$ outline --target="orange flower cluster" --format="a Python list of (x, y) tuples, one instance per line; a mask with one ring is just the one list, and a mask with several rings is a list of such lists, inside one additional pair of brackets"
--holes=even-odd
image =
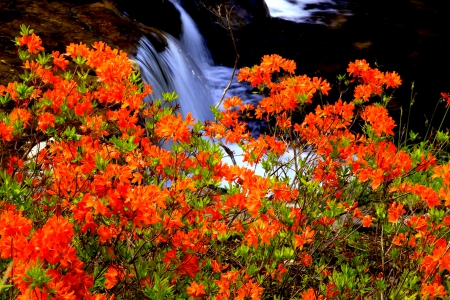
[[(0, 216), (0, 249), (2, 259), (12, 259), (15, 263), (12, 267), (14, 271), (12, 281), (22, 295), (17, 299), (40, 299), (56, 295), (70, 299), (80, 299), (90, 294), (88, 288), (92, 286), (93, 282), (92, 276), (85, 273), (83, 269), (83, 264), (76, 255), (76, 250), (71, 244), (74, 233), (73, 226), (67, 219), (55, 216), (51, 218), (37, 231), (31, 234), (31, 220), (23, 217), (21, 212), (16, 212), (14, 207), (10, 206), (9, 208), (1, 211)], [(41, 268), (46, 276), (39, 287), (32, 284), (34, 278), (30, 278), (33, 268)], [(44, 269), (43, 264), (47, 265)]]
[(384, 132), (385, 135), (394, 135), (393, 130), (395, 126), (395, 122), (392, 118), (388, 116), (388, 112), (386, 108), (380, 106), (372, 105), (366, 107), (364, 111), (361, 115), (362, 119), (369, 123), (377, 135), (377, 136), (381, 136)]
[[(396, 126), (383, 103), (367, 105), (363, 102), (401, 84), (398, 74), (371, 69), (365, 60), (350, 63), (348, 71), (357, 84), (349, 102), (343, 96), (333, 104), (319, 105), (309, 114), (302, 113), (316, 98), (328, 95), (330, 85), (323, 79), (294, 75), (296, 63), (276, 55), (264, 56), (260, 65), (242, 69), (237, 78), (249, 82), (263, 94), (263, 100), (256, 106), (245, 104), (237, 97), (226, 98), (216, 120), (197, 125), (189, 113), (185, 118), (159, 101), (145, 103), (143, 99), (152, 89), (142, 83), (125, 54), (99, 42), (90, 47), (81, 43), (68, 45), (65, 53), (44, 54), (39, 38), (27, 30), (17, 41), (29, 79), (0, 87), (1, 104), (0, 143), (7, 149), (18, 150), (12, 155), (0, 157), (6, 168), (0, 172), (0, 270), (4, 270), (4, 285), (16, 299), (164, 299), (168, 298), (239, 299), (293, 298), (298, 299), (376, 299), (381, 291), (389, 298), (400, 299), (419, 294), (430, 299), (447, 296), (448, 291), (444, 281), (450, 270), (449, 238), (450, 216), (445, 208), (450, 205), (450, 164), (442, 162), (434, 147), (423, 143), (402, 148), (394, 140)], [(222, 142), (239, 143), (244, 161), (253, 168), (263, 168), (265, 177), (244, 166), (225, 164), (220, 145), (234, 155)], [(269, 122), (269, 130), (255, 138), (249, 131), (244, 120), (250, 118)], [(353, 127), (362, 122), (366, 124), (360, 134)]]
[[(255, 110), (256, 117), (259, 119), (267, 118), (276, 114), (294, 111), (299, 104), (311, 103), (312, 96), (318, 91), (327, 96), (330, 89), (329, 83), (325, 80), (315, 77), (312, 79), (305, 75), (299, 76), (292, 76), (282, 77), (274, 76), (283, 70), (290, 74), (294, 73), (296, 67), (293, 61), (282, 58), (278, 55), (264, 56), (260, 65), (252, 68), (243, 68), (237, 76), (239, 81), (249, 81), (253, 86), (261, 88), (267, 87), (270, 90), (269, 97), (263, 98)], [(284, 126), (288, 128), (291, 126)]]
[(366, 60), (357, 60), (349, 64), (347, 71), (353, 78), (357, 80), (359, 84), (355, 87), (354, 96), (355, 100), (359, 100), (368, 101), (371, 96), (375, 95), (381, 95), (384, 88), (395, 88), (401, 85), (401, 80), (399, 75), (395, 72), (380, 72), (377, 68), (373, 69), (370, 67)]

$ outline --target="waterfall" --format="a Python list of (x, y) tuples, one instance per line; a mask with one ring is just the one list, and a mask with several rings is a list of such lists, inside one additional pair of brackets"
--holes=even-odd
[[(170, 0), (179, 11), (182, 24), (180, 41), (188, 52), (189, 54), (201, 68), (209, 85), (212, 96), (215, 104), (219, 101), (225, 88), (228, 84), (232, 74), (233, 68), (215, 65), (210, 52), (205, 41), (198, 28), (195, 22), (179, 3), (179, 0)], [(227, 94), (227, 96), (238, 96), (245, 102), (250, 102), (255, 104), (263, 98), (259, 95), (252, 93), (252, 87), (247, 83), (238, 83), (236, 78), (234, 78)], [(230, 53), (231, 57), (235, 55), (234, 53)]]
[(180, 41), (194, 61), (201, 67), (209, 67), (214, 65), (213, 59), (204, 39), (199, 30), (195, 22), (178, 2), (177, 0), (172, 0), (171, 2), (180, 13), (181, 24), (182, 24)]
[(180, 5), (174, 1), (171, 1), (178, 11), (179, 11), (182, 25), (182, 34), (180, 40), (167, 33), (162, 33), (167, 42), (167, 46), (162, 52), (158, 52), (146, 37), (141, 38), (135, 59), (140, 67), (143, 80), (152, 85), (153, 93), (151, 99), (161, 99), (161, 93), (175, 91), (179, 96), (180, 112), (184, 117), (189, 111), (195, 119), (203, 121), (212, 120), (213, 116), (209, 108), (215, 104), (208, 81), (205, 77), (202, 70), (206, 68), (210, 68), (213, 64), (212, 58), (207, 46), (194, 21)]
[[(274, 17), (283, 19), (298, 23), (307, 23), (326, 24), (318, 19), (312, 19), (313, 14), (332, 14), (334, 15), (338, 13), (344, 14), (348, 14), (348, 12), (339, 8), (335, 0), (265, 0), (271, 16)], [(308, 8), (307, 5), (311, 5), (315, 8)]]
[[(151, 99), (160, 98), (163, 92), (176, 91), (179, 95), (179, 101), (181, 112), (184, 116), (189, 112), (197, 119), (202, 121), (214, 119), (208, 107), (218, 103), (226, 86), (228, 85), (233, 68), (215, 65), (206, 44), (195, 23), (186, 11), (174, 0), (170, 0), (179, 11), (182, 24), (182, 33), (179, 40), (167, 33), (162, 33), (167, 41), (167, 46), (164, 51), (158, 52), (149, 40), (144, 37), (140, 40), (136, 55), (134, 59), (139, 64), (143, 80), (152, 85), (153, 93)], [(247, 83), (239, 83), (234, 77), (227, 96), (235, 95), (240, 97), (245, 103), (251, 103), (255, 104), (261, 100), (262, 96), (252, 93), (253, 88)], [(238, 165), (248, 167), (249, 165), (243, 162), (242, 151), (237, 144), (226, 144), (233, 152)], [(255, 170), (257, 174), (264, 175), (264, 171), (259, 165)], [(226, 156), (222, 161), (232, 164), (230, 157)], [(288, 155), (284, 155), (283, 160), (293, 159)], [(252, 133), (259, 134), (258, 126)]]
[(208, 84), (201, 70), (194, 60), (189, 55), (186, 50), (177, 39), (165, 32), (164, 36), (167, 42), (167, 46), (164, 51), (158, 53), (150, 41), (145, 37), (141, 38), (135, 58), (140, 67), (143, 80), (152, 85), (153, 92), (150, 99), (161, 99), (162, 92), (170, 92), (174, 91), (179, 95), (180, 113), (185, 116), (191, 111), (192, 116), (198, 120), (205, 121), (213, 118), (210, 108), (214, 103), (209, 88)]
[[(193, 117), (201, 121), (212, 120), (213, 116), (210, 110), (210, 106), (217, 104), (222, 96), (224, 88), (228, 85), (232, 72), (232, 68), (223, 66), (216, 66), (201, 34), (195, 22), (176, 0), (171, 0), (173, 4), (179, 12), (182, 23), (181, 36), (179, 40), (167, 33), (162, 33), (167, 41), (167, 46), (164, 51), (158, 52), (149, 40), (145, 37), (141, 38), (137, 52), (134, 58), (140, 67), (143, 80), (152, 85), (153, 93), (149, 99), (160, 99), (162, 93), (175, 91), (179, 96), (180, 111), (184, 116), (190, 111)], [(248, 84), (240, 83), (234, 78), (231, 86), (227, 95), (233, 95), (240, 96), (244, 102), (257, 103), (262, 97), (252, 93), (252, 89)]]

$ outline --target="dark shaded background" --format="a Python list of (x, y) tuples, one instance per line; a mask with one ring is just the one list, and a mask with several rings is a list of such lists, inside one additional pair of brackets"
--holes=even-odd
[[(403, 107), (403, 124), (405, 124), (411, 97), (411, 84), (415, 83), (413, 94), (415, 99), (410, 118), (410, 129), (425, 134), (427, 124), (440, 97), (440, 92), (450, 92), (450, 35), (446, 1), (426, 0), (367, 0), (361, 1), (336, 1), (340, 11), (349, 11), (352, 15), (325, 13), (312, 15), (311, 21), (323, 23), (328, 25), (308, 24), (298, 24), (280, 19), (264, 20), (236, 34), (240, 57), (240, 65), (252, 65), (258, 63), (262, 55), (276, 53), (296, 61), (299, 73), (327, 78), (332, 84), (336, 82), (336, 74), (345, 74), (348, 63), (357, 59), (366, 59), (374, 68), (376, 63), (381, 71), (397, 71), (403, 79), (403, 85), (394, 92), (394, 99), (389, 106), (390, 112), (399, 125), (400, 115), (400, 107)], [(219, 37), (210, 27), (200, 23), (200, 28), (204, 34), (217, 61), (231, 66), (233, 57), (230, 43), (223, 36)], [(438, 128), (445, 111), (445, 104), (441, 103), (438, 107), (432, 123), (433, 128)], [(330, 6), (330, 4), (308, 5), (308, 9)], [(328, 98), (331, 103), (338, 95), (335, 94)], [(443, 129), (448, 128), (450, 124), (448, 120), (444, 123)]]
[[(337, 6), (342, 11), (349, 11), (352, 15), (323, 13), (313, 15), (310, 21), (323, 23), (328, 25), (308, 24), (299, 24), (275, 18), (262, 17), (234, 33), (240, 57), (239, 67), (257, 64), (263, 55), (276, 53), (296, 61), (299, 73), (326, 78), (332, 84), (336, 84), (336, 74), (345, 74), (348, 63), (357, 59), (365, 59), (373, 66), (377, 63), (382, 71), (397, 71), (403, 79), (403, 84), (394, 94), (394, 99), (388, 109), (399, 124), (400, 107), (403, 107), (405, 122), (411, 95), (411, 83), (415, 82), (414, 94), (415, 102), (412, 108), (410, 128), (423, 134), (426, 130), (426, 120), (430, 119), (441, 92), (450, 92), (450, 34), (447, 13), (446, 1), (432, 0), (351, 0), (343, 1), (337, 0)], [(19, 33), (19, 25), (23, 23), (31, 25), (42, 38), (47, 49), (64, 50), (64, 46), (71, 42), (82, 42), (91, 44), (96, 40), (101, 40), (132, 53), (139, 37), (149, 31), (140, 23), (178, 35), (180, 25), (177, 13), (167, 0), (138, 1), (134, 0), (116, 0), (119, 5), (118, 11), (110, 1), (53, 1), (49, 0), (37, 1), (20, 0), (14, 1), (0, 0), (0, 83), (5, 84), (12, 79), (17, 79), (16, 74), (20, 67), (12, 40)], [(195, 0), (182, 0), (183, 4), (199, 26), (217, 63), (232, 66), (235, 58), (229, 33), (215, 23), (215, 17), (205, 8), (195, 8)], [(438, 127), (445, 111), (445, 105), (440, 103), (433, 122), (434, 128)], [(309, 9), (330, 6), (330, 4), (309, 5)], [(337, 98), (336, 94), (326, 99), (331, 102)], [(443, 127), (450, 127), (448, 120)]]

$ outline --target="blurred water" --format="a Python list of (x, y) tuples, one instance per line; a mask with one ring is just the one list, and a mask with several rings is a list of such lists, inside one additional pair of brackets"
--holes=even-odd
[(145, 37), (140, 40), (135, 59), (140, 67), (142, 77), (145, 82), (152, 85), (153, 93), (150, 97), (152, 99), (161, 99), (164, 92), (171, 92), (175, 91), (179, 96), (177, 103), (179, 103), (181, 115), (186, 116), (189, 111), (195, 119), (203, 121), (210, 120), (213, 118), (210, 108), (214, 103), (207, 80), (205, 78), (202, 71), (194, 60), (190, 57), (181, 43), (175, 38), (168, 34), (164, 34), (168, 45), (163, 52), (157, 52), (155, 48), (149, 40)]
[(209, 50), (195, 22), (179, 3), (177, 0), (173, 0), (171, 1), (180, 13), (180, 17), (182, 21), (182, 27), (180, 41), (188, 53), (201, 69), (209, 85), (210, 90), (214, 103), (217, 104), (221, 99), (225, 89), (231, 80), (231, 84), (225, 97), (234, 96), (239, 96), (245, 102), (257, 103), (262, 98), (259, 96), (252, 93), (252, 89), (248, 84), (242, 83), (238, 83), (236, 77), (231, 78), (233, 68), (215, 65)]
[[(299, 23), (306, 22), (312, 22), (311, 17), (314, 13), (318, 13), (322, 12), (333, 13), (337, 14), (339, 11), (334, 1), (330, 0), (265, 0), (270, 12), (271, 16)], [(307, 5), (311, 4), (318, 4), (316, 8), (307, 9)]]
[(186, 11), (177, 2), (171, 1), (179, 11), (182, 22), (182, 33), (179, 40), (169, 34), (163, 33), (168, 45), (163, 52), (158, 52), (149, 40), (144, 37), (140, 40), (135, 59), (141, 69), (142, 77), (147, 83), (151, 84), (154, 92), (150, 99), (160, 99), (162, 93), (175, 91), (179, 96), (180, 111), (184, 116), (190, 111), (193, 117), (201, 121), (212, 120), (213, 116), (210, 111), (210, 107), (218, 104), (228, 84), (232, 81), (226, 96), (239, 96), (246, 102), (257, 103), (262, 97), (252, 93), (252, 87), (248, 84), (237, 82), (236, 78), (231, 78), (233, 68), (215, 65), (206, 44), (195, 23)]

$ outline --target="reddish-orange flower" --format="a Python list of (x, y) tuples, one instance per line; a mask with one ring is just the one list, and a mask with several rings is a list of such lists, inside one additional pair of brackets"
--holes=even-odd
[(395, 236), (394, 235), (393, 242), (391, 242), (395, 245), (400, 246), (404, 245), (406, 241), (406, 238), (404, 234), (402, 233), (399, 234)]
[(304, 254), (306, 255), (303, 255), (301, 259), (302, 259), (302, 263), (307, 267), (311, 265), (312, 261), (312, 256), (308, 254)]
[(301, 294), (302, 300), (321, 300), (323, 299), (323, 295), (317, 296), (313, 288), (309, 288), (306, 292), (304, 292)]
[(362, 59), (364, 60), (355, 60), (355, 62), (350, 62), (348, 68), (347, 67), (347, 72), (355, 77), (359, 76), (361, 73), (366, 71), (370, 68), (369, 65), (366, 60)]
[(189, 276), (191, 278), (195, 278), (196, 272), (197, 274), (200, 270), (198, 262), (198, 258), (196, 255), (192, 255), (188, 253), (183, 258), (179, 267), (176, 271), (176, 273)]
[(406, 212), (403, 208), (404, 206), (403, 204), (399, 203), (393, 202), (390, 207), (388, 211), (389, 218), (388, 222), (394, 223), (398, 221), (399, 216), (400, 216)]
[(194, 120), (189, 112), (185, 119), (183, 121), (181, 114), (178, 114), (178, 116), (168, 115), (164, 116), (157, 122), (155, 132), (159, 137), (167, 140), (171, 139), (175, 142), (179, 141), (184, 142), (189, 142), (189, 138), (191, 137), (191, 129), (188, 127), (194, 125)]
[(0, 136), (3, 142), (4, 141), (10, 141), (13, 139), (13, 135), (12, 134), (14, 130), (13, 126), (11, 125), (7, 125), (3, 122), (0, 122)]
[(401, 85), (402, 81), (399, 75), (399, 74), (394, 71), (395, 72), (385, 72), (384, 77), (384, 81), (386, 85), (386, 87), (390, 87), (395, 88), (399, 87)]
[(77, 58), (77, 56), (88, 57), (89, 55), (89, 50), (86, 45), (82, 43), (78, 44), (71, 43), (70, 45), (66, 47), (66, 54), (71, 56), (73, 58)]
[(285, 70), (287, 72), (293, 74), (296, 68), (296, 65), (294, 61), (285, 59), (279, 55), (275, 54), (271, 55), (267, 55), (263, 56), (262, 60), (261, 67), (272, 72), (281, 72), (280, 68)]
[(227, 268), (228, 268), (229, 265), (227, 264), (222, 266), (219, 262), (215, 260), (211, 260), (211, 263), (212, 269), (214, 273), (218, 273)]
[(46, 112), (44, 112), (38, 116), (38, 125), (37, 129), (42, 131), (45, 132), (49, 126), (53, 126), (55, 121), (55, 117), (53, 114)]
[(111, 289), (115, 286), (116, 286), (118, 282), (123, 276), (123, 272), (121, 267), (116, 265), (112, 266), (110, 266), (105, 274), (106, 281), (105, 282), (105, 288), (107, 289)]
[(31, 113), (26, 109), (18, 108), (16, 106), (10, 114), (10, 121), (13, 122), (17, 121), (18, 120), (22, 121), (24, 126), (27, 127), (25, 126), (29, 125), (29, 121), (31, 117)]
[(60, 55), (59, 51), (52, 51), (52, 54), (54, 66), (54, 68), (55, 72), (58, 68), (64, 71), (65, 71), (66, 68), (69, 62), (69, 61), (65, 59), (63, 55)]
[(436, 298), (435, 297), (439, 296), (443, 296), (447, 295), (447, 291), (446, 293), (445, 288), (443, 285), (436, 283), (431, 284), (427, 283), (424, 283), (422, 287), (421, 293), (424, 298), (426, 297), (430, 297), (428, 299), (432, 300)]
[(206, 295), (206, 293), (204, 289), (206, 287), (201, 283), (202, 284), (197, 284), (194, 280), (188, 288), (187, 286), (187, 291), (188, 295), (195, 298), (199, 298), (205, 295)]
[(235, 96), (227, 98), (223, 102), (223, 108), (227, 110), (229, 109), (236, 108), (240, 107), (242, 105), (242, 101), (239, 97)]
[(42, 47), (42, 42), (40, 38), (33, 33), (30, 35), (24, 35), (18, 39), (20, 46), (24, 46), (25, 44), (28, 48), (28, 51), (36, 55), (37, 51), (40, 51), (44, 50), (44, 47)]
[(370, 227), (372, 220), (373, 217), (370, 215), (365, 215), (363, 218), (362, 222), (362, 226), (365, 227)]
[(387, 135), (394, 135), (393, 129), (395, 126), (395, 122), (392, 118), (388, 116), (388, 111), (384, 107), (375, 105), (371, 105), (366, 107), (364, 111), (361, 115), (362, 118), (369, 123), (377, 135), (381, 136), (383, 133)]
[(445, 102), (446, 100), (446, 106), (447, 108), (450, 104), (450, 95), (447, 93), (441, 93), (441, 97), (442, 97)]
[(307, 226), (301, 235), (299, 235), (295, 234), (294, 239), (294, 245), (295, 247), (299, 247), (300, 249), (301, 250), (305, 244), (314, 242), (313, 241), (313, 237), (315, 236), (315, 231), (310, 229), (310, 228), (311, 227)]

